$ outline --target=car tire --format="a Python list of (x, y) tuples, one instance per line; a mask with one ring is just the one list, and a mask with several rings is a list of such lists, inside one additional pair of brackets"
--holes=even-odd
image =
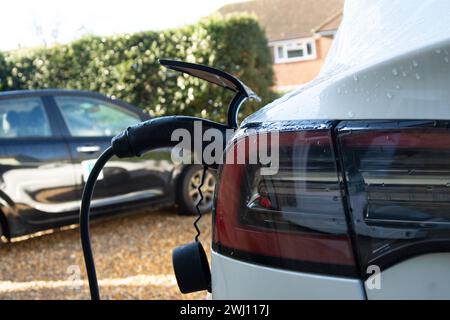
[[(198, 191), (198, 187), (201, 182), (203, 171), (203, 167), (200, 165), (190, 165), (184, 169), (180, 175), (177, 190), (177, 195), (178, 213), (181, 215), (193, 215), (197, 214), (196, 204), (200, 198), (200, 195)], [(213, 203), (214, 190), (216, 179), (214, 175), (208, 170), (206, 173), (204, 184), (202, 188), (203, 200), (199, 207), (201, 213), (203, 214), (211, 211)]]
[[(6, 234), (4, 234), (3, 222), (2, 219), (4, 217), (0, 216), (0, 246), (3, 243), (5, 238), (3, 237), (6, 237)], [(0, 214), (1, 216), (1, 212)]]

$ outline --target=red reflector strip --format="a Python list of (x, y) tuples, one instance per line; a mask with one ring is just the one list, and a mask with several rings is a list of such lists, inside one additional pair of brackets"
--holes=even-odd
[(396, 130), (386, 131), (377, 130), (373, 131), (360, 131), (362, 132), (355, 131), (350, 135), (345, 137), (345, 143), (354, 147), (380, 146), (384, 147), (407, 148), (415, 148), (448, 149), (450, 148), (450, 138), (446, 130), (436, 129), (435, 131), (441, 130), (442, 132), (431, 132), (428, 130), (407, 129), (402, 132), (394, 131)]

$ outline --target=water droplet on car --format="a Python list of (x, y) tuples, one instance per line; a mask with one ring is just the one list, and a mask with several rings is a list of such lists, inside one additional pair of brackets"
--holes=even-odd
[(354, 81), (358, 81), (358, 76), (357, 75), (353, 75), (353, 77)]
[(441, 49), (437, 49), (434, 51), (438, 54), (442, 53), (441, 52)]
[(396, 68), (393, 68), (392, 70), (392, 74), (395, 76), (399, 75), (398, 74), (398, 72)]
[(444, 60), (446, 63), (450, 63), (448, 62), (450, 61), (448, 57), (445, 57)]
[(389, 91), (386, 95), (388, 99), (392, 99), (393, 97), (393, 96)]
[(414, 60), (413, 59), (412, 63), (414, 67), (418, 67), (418, 62)]
[(416, 72), (415, 76), (417, 80), (420, 80), (421, 78), (421, 76), (417, 73)]
[(402, 76), (406, 78), (408, 75), (404, 70), (402, 73)]
[(401, 88), (399, 84), (395, 86), (395, 89), (401, 89)]
[(351, 111), (350, 112), (349, 110), (348, 115), (351, 119), (354, 115), (355, 114)]

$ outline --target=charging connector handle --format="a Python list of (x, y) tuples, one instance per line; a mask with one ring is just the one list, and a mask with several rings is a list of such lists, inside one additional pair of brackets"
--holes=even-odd
[[(130, 127), (112, 139), (111, 146), (105, 150), (96, 162), (90, 173), (85, 185), (82, 197), (80, 212), (80, 231), (82, 246), (90, 288), (91, 296), (92, 300), (99, 300), (100, 296), (90, 239), (89, 228), (90, 204), (94, 189), (95, 183), (100, 172), (108, 160), (115, 155), (121, 158), (139, 156), (145, 152), (155, 149), (167, 147), (175, 147), (180, 141), (172, 141), (172, 133), (177, 129), (186, 129), (195, 140), (194, 133), (196, 129), (195, 122), (201, 122), (201, 132), (202, 136), (207, 129), (217, 129), (222, 133), (223, 147), (226, 143), (226, 131), (229, 127), (221, 124), (200, 118), (184, 116), (166, 116), (168, 117), (155, 118)], [(210, 142), (202, 140), (202, 150)], [(210, 167), (214, 167), (218, 165), (216, 162), (211, 164), (204, 164)]]
[[(180, 142), (172, 139), (172, 133), (177, 129), (186, 129), (191, 135), (194, 140), (194, 129), (196, 121), (201, 123), (201, 132), (202, 136), (205, 131), (209, 129), (218, 129), (222, 134), (224, 147), (226, 144), (226, 130), (231, 127), (215, 122), (199, 118), (186, 116), (167, 116), (165, 117), (155, 118), (130, 127), (113, 138), (111, 144), (115, 154), (119, 158), (139, 156), (150, 149), (154, 149), (166, 147), (174, 147)], [(202, 146), (201, 151), (210, 142), (202, 140)]]

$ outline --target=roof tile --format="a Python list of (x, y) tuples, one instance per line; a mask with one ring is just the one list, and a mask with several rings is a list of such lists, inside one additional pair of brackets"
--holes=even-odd
[(313, 36), (313, 30), (321, 26), (328, 20), (342, 10), (343, 6), (344, 0), (252, 0), (226, 5), (217, 11), (222, 14), (226, 14), (238, 12), (246, 12), (255, 14), (258, 18), (261, 24), (265, 29), (269, 41), (273, 41), (307, 37)]

